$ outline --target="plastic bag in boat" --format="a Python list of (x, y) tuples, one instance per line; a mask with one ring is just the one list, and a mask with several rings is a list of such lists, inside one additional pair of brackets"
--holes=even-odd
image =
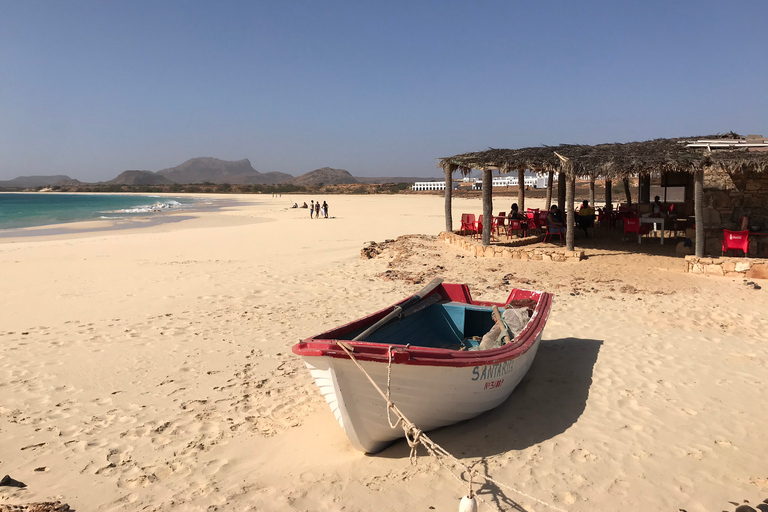
[[(524, 308), (508, 308), (503, 310), (502, 318), (511, 333), (513, 339), (523, 330), (529, 319), (528, 310)], [(483, 337), (481, 342), (478, 346), (470, 348), (469, 350), (486, 350), (501, 347), (505, 343), (504, 336), (506, 333), (503, 332), (500, 324), (496, 323)]]

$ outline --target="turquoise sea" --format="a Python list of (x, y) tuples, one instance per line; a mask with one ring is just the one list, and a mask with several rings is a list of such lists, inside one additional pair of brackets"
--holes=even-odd
[(142, 216), (157, 215), (163, 211), (192, 208), (195, 202), (193, 198), (79, 193), (75, 194), (57, 193), (0, 193), (0, 230), (49, 225), (89, 220), (110, 219), (128, 219)]

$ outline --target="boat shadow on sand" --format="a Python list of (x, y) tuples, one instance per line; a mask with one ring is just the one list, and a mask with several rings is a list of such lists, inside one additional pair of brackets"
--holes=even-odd
[[(603, 341), (593, 339), (562, 338), (550, 340), (542, 340), (532, 366), (509, 398), (498, 407), (461, 423), (431, 431), (429, 437), (457, 457), (481, 457), (495, 455), (513, 450), (522, 450), (561, 434), (576, 422), (584, 410), (592, 381), (593, 369)], [(374, 457), (407, 458), (411, 452), (405, 440), (400, 440)]]

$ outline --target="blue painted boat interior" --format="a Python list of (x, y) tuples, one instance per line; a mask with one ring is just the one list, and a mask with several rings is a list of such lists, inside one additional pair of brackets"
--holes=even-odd
[[(481, 337), (494, 326), (491, 307), (452, 302), (434, 304), (413, 314), (391, 322), (372, 334), (364, 341), (398, 345), (406, 345), (439, 348), (457, 349), (479, 344), (479, 341), (464, 339), (476, 336)], [(360, 329), (343, 338), (350, 340), (364, 330)]]

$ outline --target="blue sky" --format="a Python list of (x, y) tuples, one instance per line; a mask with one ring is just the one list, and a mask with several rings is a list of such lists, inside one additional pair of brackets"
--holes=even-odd
[(298, 175), (323, 166), (343, 168), (358, 176), (441, 176), (435, 158), (490, 147), (524, 147), (544, 144), (620, 142), (733, 131), (768, 135), (768, 14), (764, 2), (656, 1), (621, 2), (393, 1), (76, 1), (0, 0), (0, 180), (35, 174), (65, 174), (83, 181), (109, 180), (126, 169), (160, 170), (196, 156), (210, 156), (228, 160), (247, 158), (260, 172), (279, 171)]

